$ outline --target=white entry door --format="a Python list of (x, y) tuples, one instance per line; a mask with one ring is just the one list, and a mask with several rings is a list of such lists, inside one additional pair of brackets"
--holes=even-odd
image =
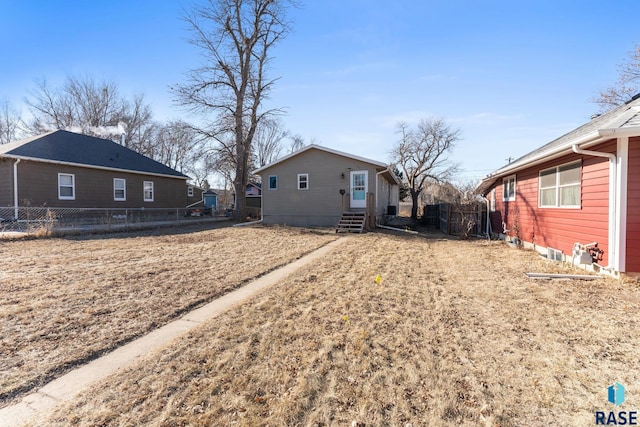
[(368, 171), (351, 171), (350, 176), (351, 189), (350, 194), (350, 208), (366, 208), (366, 196), (368, 189)]

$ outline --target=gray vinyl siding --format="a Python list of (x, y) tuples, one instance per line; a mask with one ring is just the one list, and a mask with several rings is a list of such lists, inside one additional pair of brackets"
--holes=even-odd
[[(382, 170), (383, 168), (364, 162), (316, 149), (310, 149), (262, 171), (261, 175), (264, 186), (262, 194), (263, 222), (267, 224), (284, 224), (298, 226), (336, 226), (343, 210), (349, 210), (350, 171), (368, 170), (368, 193), (375, 194), (376, 169)], [(297, 190), (297, 174), (308, 174), (308, 190)], [(269, 176), (277, 176), (277, 189), (268, 189)], [(344, 196), (340, 196), (340, 188), (345, 190)]]

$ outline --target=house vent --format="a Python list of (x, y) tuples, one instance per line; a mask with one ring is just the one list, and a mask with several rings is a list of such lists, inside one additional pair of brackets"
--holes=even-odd
[(562, 251), (555, 249), (551, 248), (547, 248), (547, 258), (551, 260), (558, 261), (563, 261), (563, 255)]

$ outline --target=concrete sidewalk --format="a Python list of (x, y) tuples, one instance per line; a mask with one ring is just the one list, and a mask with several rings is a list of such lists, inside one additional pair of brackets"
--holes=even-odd
[(246, 285), (217, 299), (150, 333), (117, 349), (106, 355), (74, 370), (42, 387), (36, 392), (26, 396), (18, 403), (0, 410), (0, 422), (3, 427), (20, 426), (29, 422), (35, 422), (47, 416), (56, 406), (71, 399), (97, 381), (135, 363), (143, 356), (166, 345), (174, 339), (226, 311), (264, 288), (279, 282), (302, 267), (331, 252), (347, 238), (343, 237), (316, 250), (293, 262), (257, 279)]

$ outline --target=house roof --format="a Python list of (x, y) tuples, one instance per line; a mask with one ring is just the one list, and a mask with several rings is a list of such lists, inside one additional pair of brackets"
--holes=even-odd
[(329, 148), (315, 144), (310, 144), (297, 151), (292, 153), (277, 160), (253, 171), (254, 174), (258, 174), (272, 167), (289, 159), (312, 149), (323, 151), (337, 155), (349, 158), (367, 163), (383, 168), (387, 168), (389, 166), (387, 164), (373, 160), (358, 156), (343, 152)]
[(7, 144), (0, 145), (0, 157), (55, 163), (101, 169), (116, 170), (142, 174), (163, 176), (182, 179), (188, 179), (189, 177), (165, 165), (110, 140), (75, 133), (63, 130), (58, 130)]
[(476, 189), (478, 193), (485, 193), (499, 178), (509, 175), (526, 168), (570, 153), (574, 145), (578, 145), (583, 148), (620, 136), (640, 136), (640, 93), (625, 104), (621, 105), (606, 113), (595, 117), (589, 122), (554, 140), (528, 153), (491, 173), (484, 178)]

